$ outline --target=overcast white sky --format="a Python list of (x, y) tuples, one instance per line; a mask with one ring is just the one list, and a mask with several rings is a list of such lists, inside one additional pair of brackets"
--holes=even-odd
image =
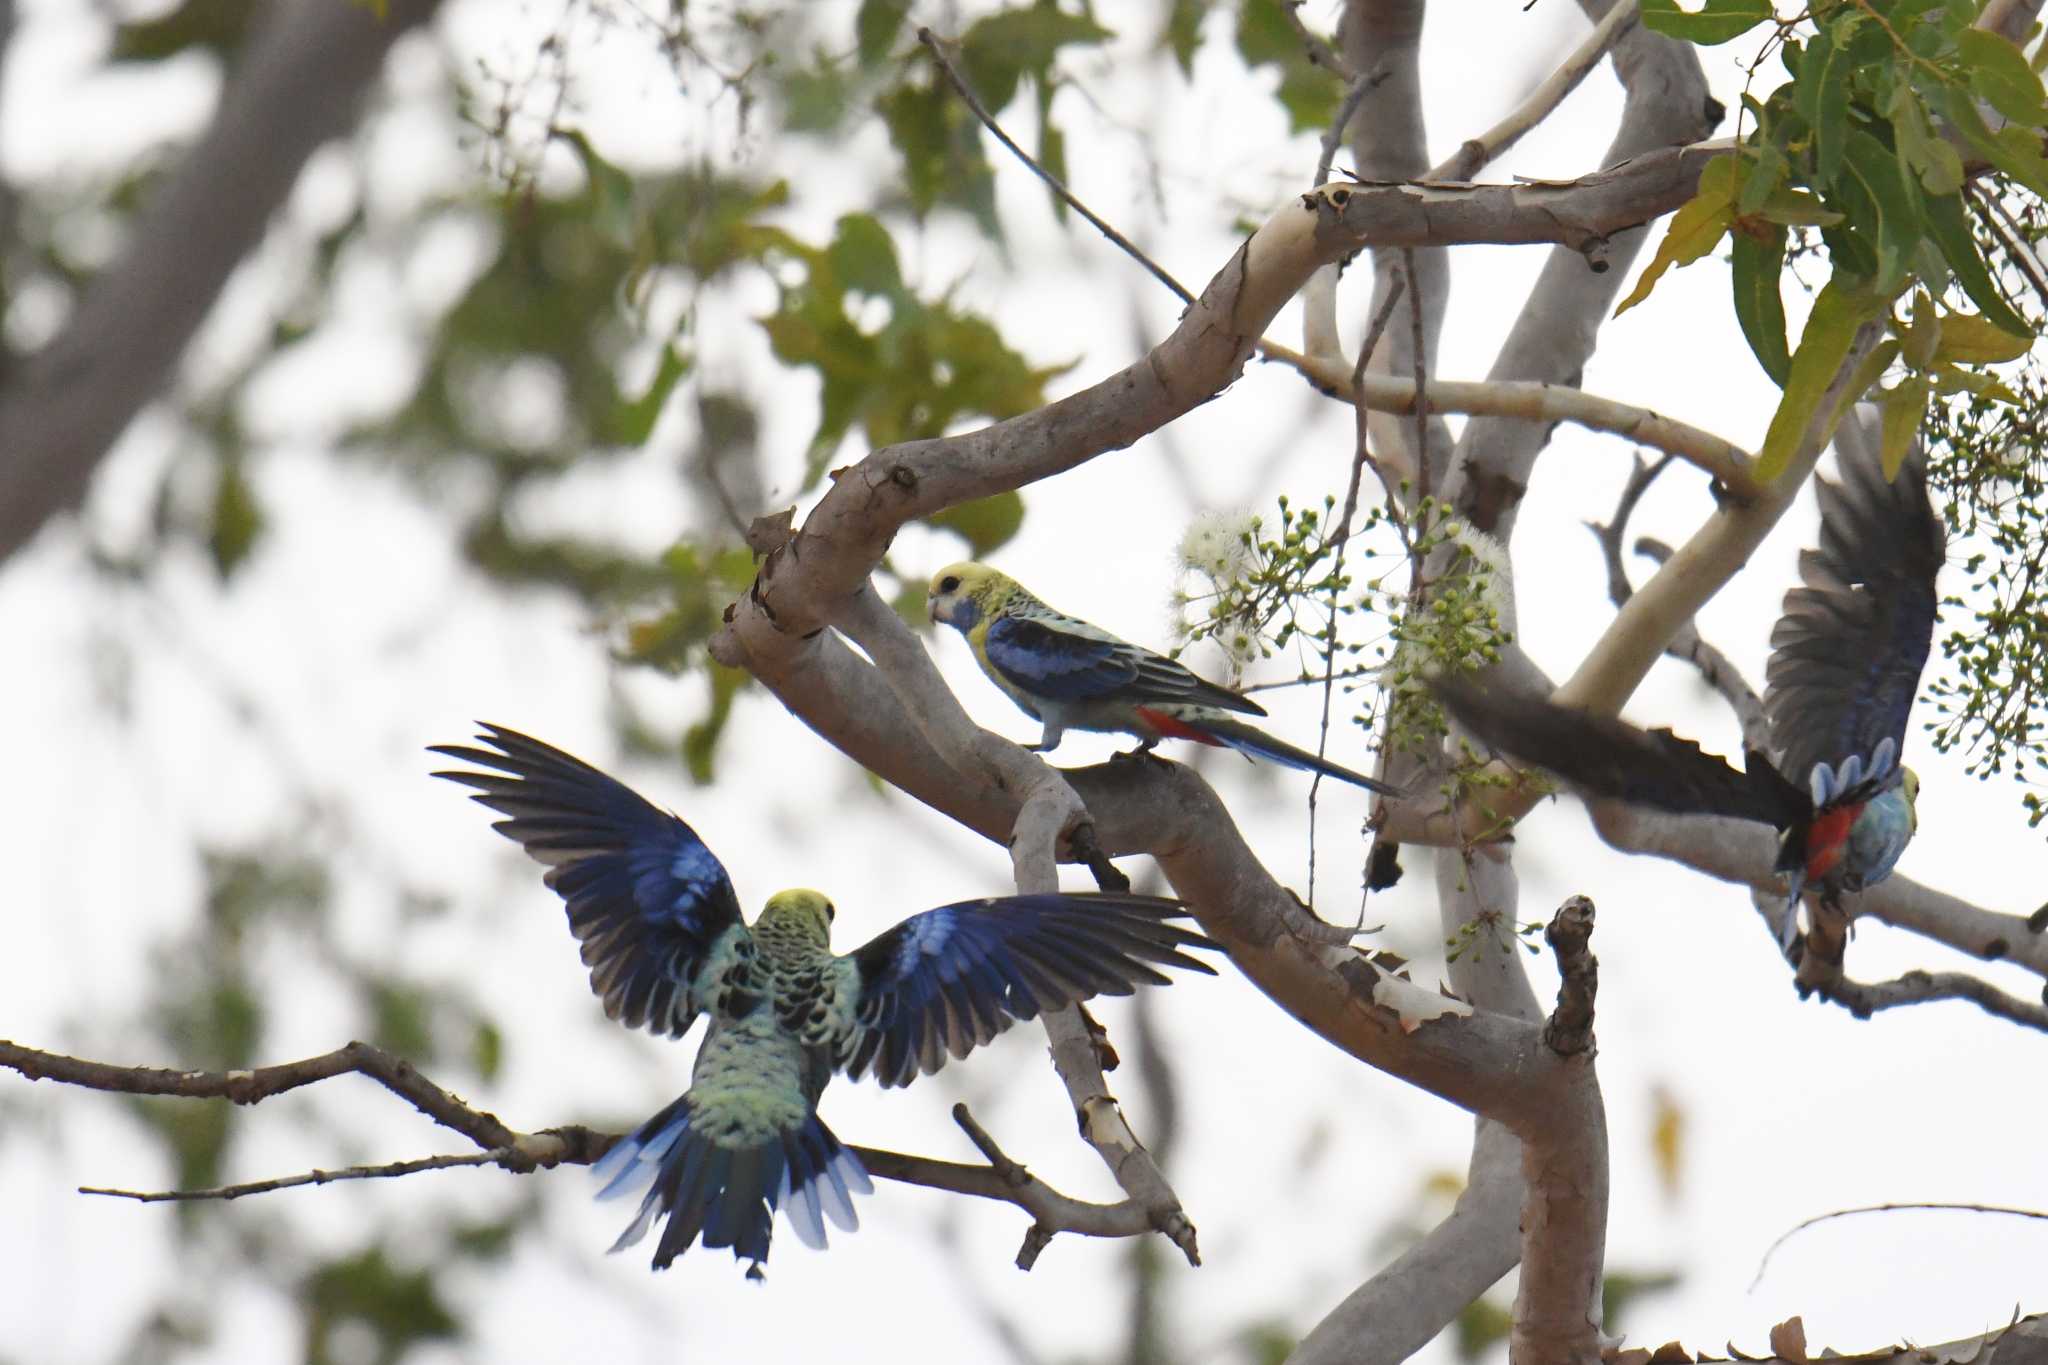
[[(198, 559), (170, 562), (147, 599), (88, 583), (76, 526), (57, 527), (0, 573), (11, 778), (0, 790), (17, 906), (0, 968), (0, 1036), (130, 1062), (177, 1065), (116, 1025), (150, 980), (150, 946), (195, 914), (194, 835), (219, 844), (278, 829), (279, 762), (312, 777), (353, 840), (334, 930), (360, 951), (460, 983), (508, 1016), (508, 1067), (476, 1100), (518, 1127), (638, 1121), (682, 1087), (690, 1056), (605, 1025), (550, 894), (420, 752), (490, 718), (612, 764), (604, 708), (614, 688), (668, 723), (696, 714), (699, 686), (613, 670), (592, 621), (545, 594), (505, 603), (456, 562), (441, 531), (383, 471), (324, 458), (337, 428), (398, 398), (413, 354), (406, 310), (462, 286), (482, 240), (459, 232), (348, 269), (327, 335), (265, 376), (244, 418), (269, 448), (254, 472), (275, 524), (254, 565), (223, 595)], [(1811, 1341), (1847, 1348), (1976, 1332), (2039, 1300), (2040, 1225), (1924, 1213), (1834, 1224), (1796, 1239), (1753, 1294), (1747, 1284), (1768, 1241), (1809, 1213), (1881, 1200), (1968, 1200), (2048, 1208), (2041, 1039), (1956, 1004), (1894, 1012), (1869, 1023), (1797, 998), (1744, 893), (1602, 847), (1569, 799), (1536, 812), (1520, 831), (1525, 921), (1582, 891), (1599, 905), (1600, 1065), (1615, 1153), (1610, 1268), (1684, 1270), (1684, 1286), (1635, 1312), (1637, 1340), (1761, 1349), (1769, 1323), (1803, 1312)], [(285, 1247), (345, 1248), (376, 1212), (413, 1210), (426, 1248), (450, 1192), (477, 1215), (541, 1187), (548, 1214), (508, 1262), (459, 1281), (477, 1339), (419, 1360), (614, 1360), (999, 1358), (977, 1299), (1020, 1322), (1045, 1358), (1103, 1357), (1121, 1335), (1120, 1244), (1060, 1238), (1027, 1277), (1009, 1266), (1025, 1224), (1017, 1211), (885, 1184), (825, 1255), (779, 1236), (766, 1286), (747, 1286), (726, 1256), (694, 1253), (657, 1278), (639, 1254), (603, 1256), (624, 1215), (569, 1170), (525, 1182), (472, 1170), (270, 1196), (208, 1211), (228, 1229), (291, 1228)], [(1426, 1177), (1465, 1166), (1469, 1120), (1305, 1035), (1241, 978), (1179, 983), (1159, 1001), (1186, 1108), (1172, 1178), (1200, 1231), (1206, 1266), (1166, 1274), (1189, 1359), (1222, 1360), (1235, 1327), (1275, 1315), (1302, 1331), (1389, 1253), (1389, 1226), (1428, 1213)], [(222, 1330), (193, 1360), (281, 1359), (297, 1350), (289, 1306), (259, 1287), (219, 1282), (204, 1254), (177, 1261), (169, 1211), (77, 1197), (79, 1183), (161, 1187), (171, 1177), (114, 1098), (0, 1078), (0, 1360), (104, 1360), (166, 1284), (222, 1306)], [(1192, 513), (1341, 493), (1352, 419), (1285, 372), (1261, 366), (1166, 433), (1027, 491), (1027, 525), (999, 561), (1046, 597), (1133, 639), (1164, 645), (1175, 543)], [(687, 816), (728, 863), (750, 909), (788, 883), (831, 889), (850, 945), (917, 908), (1005, 886), (1003, 854), (905, 800), (873, 798), (861, 773), (757, 694), (737, 709), (715, 790), (648, 764), (619, 769), (649, 796)], [(1078, 192), (1196, 286), (1228, 260), (1232, 212), (1263, 214), (1302, 187), (1316, 152), (1244, 84), (1224, 37), (1206, 48), (1191, 86), (1129, 42), (1076, 64), (1100, 105), (1063, 95)], [(1012, 343), (1087, 384), (1166, 331), (1178, 307), (1091, 233), (1055, 222), (1035, 181), (998, 162), (1011, 272), (964, 226), (945, 220), (900, 239), (912, 279), (997, 316)], [(69, 0), (28, 0), (0, 87), (0, 156), (15, 177), (114, 163), (202, 123), (218, 80), (198, 62), (136, 76), (91, 76), (103, 27)], [(1014, 1156), (1071, 1193), (1109, 1198), (1110, 1183), (1080, 1143), (1035, 1029), (1026, 1028), (907, 1094), (837, 1085), (822, 1112), (845, 1141), (969, 1159), (944, 1107), (963, 1093)], [(1711, 260), (1666, 277), (1651, 302), (1610, 325), (1584, 385), (1755, 444), (1774, 397), (1732, 325), (1724, 264)], [(1539, 464), (1515, 546), (1523, 637), (1540, 664), (1562, 676), (1610, 619), (1596, 547), (1580, 522), (1606, 514), (1630, 462), (1626, 443), (1564, 427)], [(1572, 6), (1438, 5), (1427, 34), (1426, 97), (1437, 152), (1494, 122), (1584, 31)], [(2039, 904), (2048, 860), (2005, 786), (1979, 786), (1915, 735), (1907, 755), (1925, 776), (1921, 831), (1900, 870), (2004, 912)], [(345, 1082), (235, 1115), (234, 1179), (461, 1147), (370, 1087)], [(628, 163), (651, 164), (717, 140), (657, 62), (615, 39), (580, 55), (571, 118)], [(675, 411), (643, 458), (569, 481), (530, 515), (660, 549), (691, 516), (671, 464), (692, 433)], [(188, 373), (200, 384), (268, 327), (307, 230), (350, 209), (349, 179), (334, 151), (310, 170), (287, 223), (233, 287)], [(465, 0), (396, 57), (394, 84), (416, 103), (437, 81), (444, 51), (519, 72), (558, 6)], [(1459, 252), (1439, 374), (1482, 377), (1542, 255), (1503, 247)], [(798, 187), (788, 225), (814, 238), (869, 194), (861, 168), (887, 162), (879, 127), (842, 149), (747, 140), (738, 161)], [(1759, 680), (1771, 619), (1815, 519), (1808, 499), (1700, 619), (1705, 634)], [(484, 149), (416, 109), (380, 117), (372, 218), (477, 172)], [(1229, 761), (1206, 769), (1271, 868), (1304, 891), (1307, 783)], [(1605, 148), (1620, 100), (1604, 69), (1488, 177), (1575, 175)], [(283, 987), (265, 1055), (285, 1061), (347, 1040), (346, 998), (313, 965), (280, 955), (265, 967)], [(174, 443), (145, 417), (105, 467), (88, 516), (113, 544), (135, 533)], [(765, 373), (764, 285), (707, 310), (702, 371), (710, 382)], [(1684, 670), (1661, 664), (1628, 710), (1732, 752), (1735, 725)], [(1429, 980), (1438, 936), (1426, 857), (1410, 854), (1410, 877), (1370, 912)], [(1363, 802), (1323, 789), (1318, 901), (1350, 906)], [(808, 379), (763, 412), (780, 497), (793, 486), (816, 411)], [(1678, 541), (1709, 507), (1701, 478), (1678, 471), (1645, 501), (1636, 529)], [(1033, 734), (947, 635), (933, 649), (970, 710), (1002, 734)], [(1858, 976), (1954, 965), (1926, 945), (1867, 925), (1851, 949)], [(1685, 1184), (1667, 1198), (1649, 1159), (1653, 1092), (1684, 1109)], [(450, 915), (400, 925), (388, 894), (399, 877), (453, 896)], [(950, 537), (909, 531), (893, 553), (913, 575), (959, 556)], [(1280, 734), (1313, 735), (1311, 698), (1271, 697)], [(356, 1145), (339, 1153), (307, 1132), (310, 1112), (345, 1115)], [(1715, 93), (1734, 105), (1742, 43), (1713, 53)], [(1065, 762), (1104, 757), (1114, 740), (1074, 735)], [(253, 701), (258, 725), (222, 706), (221, 678)], [(1149, 1115), (1128, 1081), (1121, 1092), (1141, 1135)], [(114, 686), (129, 705), (117, 726), (100, 700)], [(336, 827), (295, 831), (331, 849)]]

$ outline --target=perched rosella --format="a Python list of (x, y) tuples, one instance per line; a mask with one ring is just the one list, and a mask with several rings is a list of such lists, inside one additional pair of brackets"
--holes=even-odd
[(1129, 733), (1139, 737), (1141, 753), (1167, 738), (1185, 739), (1331, 777), (1387, 795), (1401, 795), (1399, 789), (1282, 742), (1241, 721), (1237, 714), (1264, 716), (1266, 711), (1250, 699), (1203, 679), (1178, 662), (1053, 609), (1008, 576), (986, 565), (965, 561), (940, 570), (931, 580), (927, 596), (931, 620), (958, 628), (985, 674), (1043, 729), (1036, 751), (1051, 752), (1068, 729)]
[(1908, 716), (1928, 653), (1937, 609), (1936, 578), (1945, 556), (1945, 529), (1928, 501), (1924, 455), (1916, 450), (1893, 480), (1886, 480), (1876, 451), (1859, 442), (1838, 447), (1841, 482), (1816, 481), (1821, 515), (1819, 546), (1800, 554), (1801, 586), (1789, 590), (1772, 636), (1764, 702), (1772, 753), (1748, 752), (1743, 772), (1665, 729), (1651, 732), (1526, 696), (1510, 696), (1463, 678), (1438, 684), (1437, 693), (1460, 724), (1485, 743), (1557, 773), (1586, 791), (1677, 813), (1725, 816), (1770, 823), (1783, 833), (1775, 869), (1788, 880), (1788, 908), (1813, 886), (1829, 904), (1888, 877), (1916, 829), (1917, 776), (1899, 763)]
[(1132, 895), (1026, 895), (961, 902), (914, 915), (847, 956), (828, 947), (834, 905), (817, 890), (780, 891), (749, 926), (724, 866), (688, 825), (594, 767), (514, 731), (487, 725), (478, 741), (491, 747), (437, 746), (434, 751), (487, 770), (435, 774), (477, 789), (472, 798), (507, 817), (493, 826), (546, 866), (545, 883), (566, 902), (568, 920), (607, 1016), (627, 1026), (680, 1038), (701, 1012), (711, 1019), (687, 1092), (612, 1147), (596, 1165), (606, 1199), (646, 1189), (637, 1215), (612, 1250), (637, 1244), (657, 1219), (667, 1217), (651, 1264), (663, 1270), (696, 1239), (759, 1265), (768, 1256), (772, 1214), (781, 1209), (804, 1244), (822, 1249), (827, 1217), (846, 1232), (858, 1226), (852, 1198), (873, 1189), (867, 1172), (816, 1115), (818, 1096), (835, 1070), (899, 1087), (990, 1040), (1016, 1021), (1099, 994), (1129, 995), (1136, 984), (1168, 984), (1149, 963), (1213, 972), (1182, 949), (1214, 945), (1168, 920), (1183, 912), (1175, 901)]

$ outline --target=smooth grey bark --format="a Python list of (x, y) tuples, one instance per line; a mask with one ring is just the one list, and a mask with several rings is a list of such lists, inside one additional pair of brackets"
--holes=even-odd
[[(1489, 379), (1544, 381), (1577, 387), (1597, 343), (1597, 336), (1649, 231), (1646, 225), (1617, 231), (1606, 240), (1606, 269), (1596, 274), (1579, 251), (1552, 251), (1490, 371)], [(1615, 41), (1610, 60), (1625, 89), (1624, 112), (1603, 164), (1610, 167), (1657, 149), (1693, 142), (1710, 134), (1717, 119), (1695, 48), (1688, 44), (1664, 38), (1636, 24)], [(1475, 416), (1460, 435), (1449, 496), (1481, 528), (1506, 542), (1537, 454), (1548, 442), (1551, 426)], [(1582, 7), (1597, 22), (1615, 0), (1583, 0)]]
[(63, 331), (49, 345), (13, 368), (0, 395), (0, 563), (27, 544), (50, 518), (79, 505), (100, 462), (140, 409), (160, 392), (235, 268), (254, 249), (273, 213), (284, 203), (311, 153), (352, 126), (360, 97), (376, 78), (394, 41), (434, 13), (440, 0), (390, 0), (381, 20), (370, 6), (345, 0), (298, 0), (275, 8), (249, 41), (229, 78), (212, 123), (134, 223), (127, 252), (90, 285)]

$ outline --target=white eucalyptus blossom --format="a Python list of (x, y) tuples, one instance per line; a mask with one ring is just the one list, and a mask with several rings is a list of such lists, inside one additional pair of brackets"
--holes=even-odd
[(1196, 573), (1211, 580), (1219, 591), (1227, 591), (1244, 577), (1250, 563), (1249, 543), (1256, 528), (1256, 520), (1250, 513), (1209, 511), (1198, 515), (1184, 533), (1178, 546), (1178, 558), (1183, 571)]

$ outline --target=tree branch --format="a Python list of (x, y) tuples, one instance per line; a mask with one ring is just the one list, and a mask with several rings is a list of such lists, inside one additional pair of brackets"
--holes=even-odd
[[(201, 1190), (147, 1192), (82, 1186), (81, 1193), (152, 1202), (226, 1201), (257, 1194), (348, 1180), (401, 1177), (429, 1170), (492, 1164), (520, 1174), (562, 1165), (592, 1165), (617, 1141), (617, 1136), (577, 1125), (516, 1134), (489, 1113), (475, 1109), (420, 1075), (408, 1062), (360, 1041), (316, 1057), (244, 1071), (212, 1072), (121, 1066), (73, 1058), (0, 1041), (0, 1065), (34, 1081), (43, 1079), (108, 1092), (255, 1103), (300, 1087), (349, 1073), (363, 1074), (393, 1090), (437, 1123), (476, 1141), (483, 1151), (305, 1173)], [(1155, 1212), (1136, 1199), (1108, 1205), (1074, 1199), (1045, 1184), (1003, 1152), (962, 1103), (954, 1106), (953, 1118), (988, 1161), (981, 1167), (859, 1146), (851, 1146), (872, 1176), (1015, 1205), (1034, 1218), (1017, 1260), (1026, 1271), (1053, 1236), (1064, 1231), (1099, 1237), (1139, 1236), (1156, 1228)]]
[[(1738, 500), (1751, 500), (1760, 493), (1752, 472), (1755, 457), (1740, 447), (1712, 433), (1647, 409), (1596, 396), (1574, 387), (1548, 383), (1505, 381), (1449, 381), (1434, 379), (1429, 382), (1428, 403), (1431, 411), (1491, 416), (1549, 425), (1563, 420), (1614, 434), (1689, 461), (1721, 483)], [(1349, 371), (1327, 358), (1299, 353), (1272, 342), (1260, 343), (1259, 357), (1295, 368), (1330, 397), (1389, 413), (1413, 413), (1416, 387), (1410, 378), (1366, 373), (1362, 391), (1354, 389)]]
[[(1769, 751), (1768, 721), (1760, 698), (1724, 653), (1701, 637), (1695, 620), (1688, 620), (1666, 645), (1665, 655), (1694, 666), (1708, 685), (1716, 690), (1735, 712), (1747, 749)], [(1610, 601), (1621, 608), (1635, 592), (1624, 565), (1623, 550), (1629, 521), (1641, 497), (1674, 457), (1668, 454), (1653, 465), (1638, 458), (1608, 523), (1587, 522), (1601, 546), (1608, 576)], [(1637, 541), (1636, 551), (1662, 565), (1673, 552), (1661, 542), (1645, 538)]]
[(1553, 1108), (1545, 1122), (1522, 1131), (1524, 1178), (1527, 1190), (1522, 1219), (1522, 1267), (1509, 1342), (1512, 1365), (1548, 1365), (1597, 1359), (1601, 1330), (1599, 1323), (1608, 1194), (1608, 1157), (1604, 1107), (1594, 1066), (1593, 1019), (1598, 966), (1589, 949), (1593, 920), (1593, 903), (1581, 895), (1567, 900), (1550, 922), (1545, 936), (1556, 954), (1561, 978), (1558, 1003), (1544, 1029), (1544, 1047), (1565, 1063), (1553, 1076)]
[[(1492, 380), (1544, 381), (1577, 387), (1630, 266), (1647, 236), (1642, 229), (1627, 224), (1596, 242), (1570, 243), (1549, 255), (1489, 373)], [(1609, 52), (1625, 93), (1624, 110), (1604, 161), (1618, 170), (1664, 149), (1706, 136), (1721, 114), (1709, 96), (1696, 50), (1689, 44), (1659, 36), (1637, 25), (1618, 35)], [(1547, 431), (1521, 424), (1483, 418), (1467, 424), (1459, 439), (1455, 480), (1445, 495), (1479, 528), (1506, 544), (1535, 460), (1548, 441)], [(1581, 9), (1602, 19), (1623, 0), (1581, 0)]]
[[(1676, 633), (1737, 572), (1794, 501), (1827, 444), (1853, 374), (1877, 341), (1876, 325), (1862, 326), (1779, 478), (1751, 503), (1722, 502), (1708, 519), (1625, 604), (1573, 674), (1552, 696), (1557, 703), (1605, 715), (1616, 714)], [(1409, 842), (1441, 845), (1494, 837), (1529, 811), (1548, 788), (1547, 784), (1498, 760), (1485, 770), (1491, 781), (1472, 784), (1473, 796), (1451, 802), (1389, 802), (1385, 808), (1385, 836)]]
[(350, 127), (359, 98), (375, 79), (393, 42), (436, 12), (438, 0), (392, 0), (378, 7), (325, 0), (272, 6), (239, 57), (210, 126), (135, 222), (126, 254), (93, 282), (60, 335), (13, 372), (0, 403), (0, 562), (22, 547), (50, 517), (79, 504), (99, 463), (139, 410), (157, 394), (237, 265), (251, 251), (315, 150)]
[(1607, 54), (1610, 48), (1637, 19), (1637, 0), (1617, 0), (1575, 49), (1514, 111), (1478, 137), (1466, 140), (1452, 157), (1431, 169), (1424, 178), (1433, 181), (1467, 181), (1550, 115)]
[(918, 41), (927, 48), (950, 83), (983, 125), (1001, 144), (1026, 166), (1065, 203), (1185, 303), (1194, 303), (1194, 297), (1174, 276), (1076, 197), (1062, 180), (1025, 151), (1002, 128), (946, 53), (945, 44), (930, 28), (921, 26), (917, 31)]

